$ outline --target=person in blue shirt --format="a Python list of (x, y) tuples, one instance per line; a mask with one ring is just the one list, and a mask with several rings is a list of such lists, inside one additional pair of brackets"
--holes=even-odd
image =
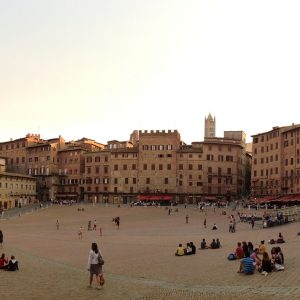
[(242, 259), (240, 263), (240, 267), (238, 273), (243, 273), (248, 275), (253, 274), (254, 274), (255, 268), (254, 262), (252, 258), (250, 257), (250, 253), (247, 251), (245, 254), (245, 258)]

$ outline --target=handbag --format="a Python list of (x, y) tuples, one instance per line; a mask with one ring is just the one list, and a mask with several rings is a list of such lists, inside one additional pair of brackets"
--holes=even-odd
[(98, 258), (98, 264), (102, 266), (103, 264), (104, 266), (104, 261), (101, 255), (99, 253)]

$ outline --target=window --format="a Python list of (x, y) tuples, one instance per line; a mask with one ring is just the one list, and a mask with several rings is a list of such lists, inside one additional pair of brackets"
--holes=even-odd
[(163, 170), (163, 165), (161, 164), (159, 164), (159, 170)]
[(135, 177), (133, 179), (132, 177), (133, 183), (134, 184), (136, 184), (137, 181)]
[(129, 182), (128, 178), (125, 178), (125, 184), (128, 184)]
[(118, 184), (118, 178), (114, 178), (114, 184)]
[(151, 170), (155, 170), (155, 164), (152, 164), (151, 166)]
[(132, 170), (136, 170), (136, 164), (132, 164)]
[(95, 157), (95, 162), (100, 162), (100, 157), (98, 156)]
[(164, 184), (168, 184), (169, 183), (168, 178), (169, 177), (165, 177), (164, 180)]
[(118, 165), (114, 165), (114, 170), (117, 171), (118, 169)]
[(198, 170), (202, 170), (202, 164), (198, 164)]
[(144, 164), (143, 167), (144, 170), (147, 170), (147, 164)]
[(212, 173), (212, 167), (208, 167), (208, 173)]
[(150, 178), (146, 178), (146, 184), (150, 184)]
[(190, 171), (191, 170), (193, 169), (193, 165), (191, 164), (188, 165)]
[(208, 183), (212, 183), (212, 176), (208, 176)]
[(179, 164), (179, 170), (183, 170), (183, 164)]
[(99, 166), (95, 166), (95, 173), (98, 174), (99, 174), (99, 168), (100, 170)]
[(167, 150), (172, 150), (172, 145), (167, 145)]
[(218, 161), (223, 161), (223, 155), (218, 155)]
[(171, 164), (168, 164), (167, 167), (168, 170), (171, 170)]
[(108, 172), (108, 166), (104, 166), (104, 174), (107, 174)]
[(213, 160), (213, 155), (208, 154), (207, 156), (207, 160)]
[(124, 164), (123, 166), (123, 170), (127, 170), (127, 164)]
[(231, 168), (227, 168), (227, 174), (231, 174)]

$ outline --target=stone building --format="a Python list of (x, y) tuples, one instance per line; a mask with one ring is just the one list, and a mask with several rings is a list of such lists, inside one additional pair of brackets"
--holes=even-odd
[(36, 202), (36, 180), (34, 177), (22, 174), (16, 173), (6, 172), (6, 159), (1, 157), (0, 158), (0, 209), (7, 209), (21, 206)]
[(208, 117), (205, 117), (205, 127), (204, 125), (205, 130), (204, 134), (204, 138), (208, 137), (215, 137), (216, 135), (216, 121), (215, 117), (211, 117), (213, 116), (209, 113)]
[(253, 196), (278, 195), (282, 195), (300, 193), (300, 184), (299, 180), (300, 176), (300, 125), (294, 125), (274, 128), (272, 130), (259, 134), (253, 135), (252, 156), (252, 162), (251, 191)]

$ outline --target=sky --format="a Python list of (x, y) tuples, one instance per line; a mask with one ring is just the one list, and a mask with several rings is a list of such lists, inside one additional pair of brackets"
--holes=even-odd
[(254, 0), (250, 1), (236, 0), (112, 0), (106, 1), (102, 0), (0, 0), (0, 142), (23, 137), (28, 133), (39, 133), (44, 140), (62, 135), (67, 141), (87, 137), (102, 143), (112, 140), (128, 140), (132, 130), (178, 130), (184, 142), (202, 141), (204, 137), (204, 118), (210, 113), (216, 117), (217, 136), (223, 136), (223, 130), (243, 130), (247, 136), (247, 141), (251, 141), (251, 135), (271, 130), (273, 126), (282, 126), (300, 123), (300, 17), (300, 1)]

